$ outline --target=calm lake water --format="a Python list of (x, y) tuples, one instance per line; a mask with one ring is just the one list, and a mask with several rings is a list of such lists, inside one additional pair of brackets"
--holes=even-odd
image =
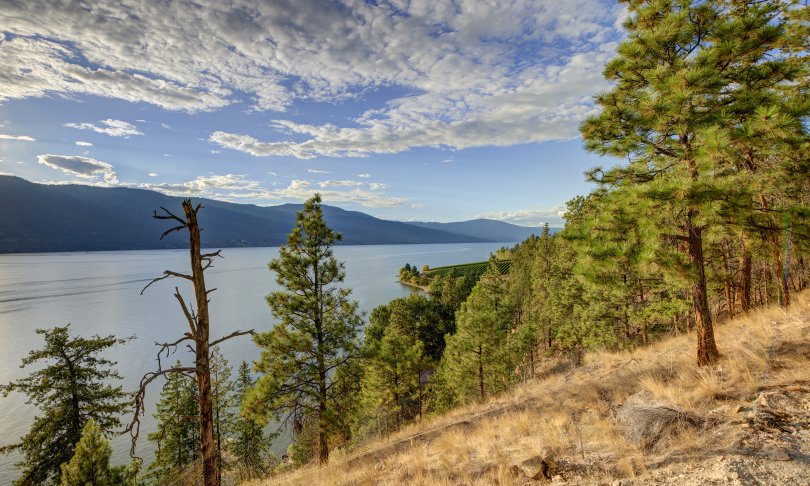
[[(133, 390), (144, 373), (155, 368), (155, 343), (178, 339), (188, 327), (172, 294), (175, 285), (190, 295), (182, 280), (162, 281), (150, 287), (142, 297), (139, 293), (144, 285), (167, 269), (188, 272), (188, 254), (186, 250), (137, 251), (0, 255), (0, 384), (24, 376), (28, 371), (18, 368), (22, 358), (31, 350), (42, 346), (42, 339), (33, 330), (70, 323), (71, 334), (133, 336), (137, 338), (107, 354), (117, 362), (125, 390)], [(359, 301), (361, 309), (368, 313), (375, 307), (411, 293), (411, 289), (397, 283), (397, 272), (405, 263), (435, 266), (484, 260), (505, 243), (473, 244), (342, 246), (335, 249), (335, 256), (346, 264), (346, 285), (353, 289), (353, 298)], [(206, 274), (208, 288), (216, 287), (210, 307), (213, 339), (239, 329), (267, 330), (273, 327), (274, 320), (263, 297), (279, 288), (266, 264), (279, 253), (277, 248), (223, 249), (222, 256)], [(22, 395), (14, 394), (0, 400), (0, 445), (11, 444), (26, 432), (37, 411)], [(146, 434), (154, 430), (153, 412), (162, 381), (155, 381), (150, 387), (147, 398), (147, 415), (142, 422), (138, 452), (147, 462), (152, 460), (152, 444), (146, 440)], [(250, 361), (259, 357), (259, 350), (248, 336), (222, 343), (222, 351), (235, 370), (242, 359)], [(0, 485), (10, 484), (18, 475), (14, 466), (20, 456), (0, 456)], [(129, 435), (113, 439), (114, 462), (128, 463)], [(190, 361), (190, 353), (180, 349), (173, 358)]]

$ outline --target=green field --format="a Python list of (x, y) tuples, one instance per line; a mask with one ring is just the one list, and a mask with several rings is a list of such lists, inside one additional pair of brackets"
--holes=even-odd
[[(467, 276), (471, 276), (477, 280), (489, 267), (489, 261), (478, 262), (455, 265), (432, 268), (425, 275), (430, 278), (433, 278), (440, 275)], [(501, 260), (496, 263), (501, 274), (507, 274), (511, 266), (511, 260)]]

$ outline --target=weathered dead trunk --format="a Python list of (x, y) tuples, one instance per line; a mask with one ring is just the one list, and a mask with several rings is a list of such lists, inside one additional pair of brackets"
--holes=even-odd
[(203, 464), (203, 478), (205, 486), (218, 486), (217, 451), (214, 436), (213, 403), (209, 357), (209, 340), (210, 328), (207, 291), (205, 285), (203, 261), (201, 250), (200, 230), (196, 216), (196, 211), (189, 200), (185, 200), (182, 205), (188, 226), (189, 238), (189, 249), (191, 262), (192, 278), (197, 309), (197, 328), (194, 336), (195, 344), (195, 370), (199, 396), (201, 449)]
[[(162, 207), (163, 214), (154, 213), (154, 219), (175, 221), (178, 225), (162, 233), (161, 239), (172, 232), (188, 230), (191, 273), (185, 274), (165, 269), (163, 276), (153, 279), (141, 290), (141, 294), (154, 283), (169, 278), (178, 278), (191, 282), (194, 290), (194, 303), (196, 307), (187, 305), (177, 286), (174, 294), (188, 323), (189, 331), (174, 342), (158, 343), (158, 370), (147, 373), (143, 376), (135, 396), (135, 410), (132, 422), (125, 428), (132, 438), (131, 456), (135, 457), (135, 450), (140, 428), (140, 417), (145, 411), (144, 402), (147, 386), (158, 377), (176, 373), (189, 374), (193, 372), (198, 390), (200, 444), (203, 464), (203, 485), (208, 486), (218, 486), (220, 481), (218, 470), (218, 445), (215, 439), (213, 409), (213, 398), (210, 367), (210, 347), (239, 336), (253, 334), (253, 330), (247, 331), (237, 331), (210, 342), (210, 327), (208, 301), (208, 295), (216, 289), (206, 289), (204, 272), (213, 265), (214, 258), (221, 256), (219, 251), (202, 254), (201, 249), (200, 229), (197, 219), (197, 213), (202, 206), (194, 207), (189, 199), (182, 201), (183, 218)], [(192, 350), (195, 355), (194, 367), (176, 366), (168, 368), (162, 368), (161, 355), (167, 357), (182, 343), (188, 341), (193, 342)]]

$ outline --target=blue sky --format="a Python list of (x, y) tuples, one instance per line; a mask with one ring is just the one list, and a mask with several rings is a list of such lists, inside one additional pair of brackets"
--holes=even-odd
[(187, 2), (55, 2), (28, 0), (0, 4), (0, 158), (0, 172), (39, 182), (144, 188), (179, 195), (266, 205), (299, 202), (318, 191), (327, 203), (389, 219), (451, 222), (485, 216), (524, 225), (559, 224), (564, 201), (589, 191), (582, 174), (590, 166), (613, 163), (583, 151), (576, 128), (595, 111), (592, 95), (608, 88), (600, 72), (620, 41), (624, 8), (611, 1), (587, 0), (547, 1), (326, 1), (306, 0)]

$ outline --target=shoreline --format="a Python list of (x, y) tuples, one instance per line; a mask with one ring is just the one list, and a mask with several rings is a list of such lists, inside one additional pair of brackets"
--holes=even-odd
[(403, 285), (418, 289), (425, 292), (429, 292), (429, 287), (422, 286), (408, 282), (400, 280), (396, 281), (402, 285)]

